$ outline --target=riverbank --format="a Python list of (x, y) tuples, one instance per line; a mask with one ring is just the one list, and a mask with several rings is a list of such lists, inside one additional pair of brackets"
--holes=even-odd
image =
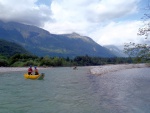
[[(145, 64), (117, 64), (115, 65), (109, 65), (95, 66), (90, 66), (90, 73), (94, 75), (100, 75), (105, 74), (107, 73), (116, 71), (125, 69), (138, 68), (143, 68), (148, 66)], [(0, 67), (0, 73), (13, 72), (27, 71), (28, 69), (28, 67)], [(44, 69), (48, 69), (47, 68), (41, 67), (37, 67), (39, 71)]]
[(125, 69), (138, 68), (143, 68), (148, 66), (145, 64), (118, 64), (116, 65), (107, 65), (99, 66), (95, 66), (91, 68), (90, 69), (90, 73), (94, 75), (100, 75), (105, 74), (111, 72), (113, 72)]

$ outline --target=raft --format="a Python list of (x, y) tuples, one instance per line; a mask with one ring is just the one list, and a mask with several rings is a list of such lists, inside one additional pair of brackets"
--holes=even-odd
[(25, 80), (26, 79), (38, 80), (42, 80), (44, 78), (45, 74), (43, 73), (36, 75), (28, 75), (28, 73), (25, 73), (24, 76)]

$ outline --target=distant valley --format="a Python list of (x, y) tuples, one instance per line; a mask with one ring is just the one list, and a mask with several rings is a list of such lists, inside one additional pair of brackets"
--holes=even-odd
[(111, 51), (112, 53), (118, 57), (128, 57), (128, 55), (124, 53), (123, 49), (120, 49), (123, 47), (119, 47), (114, 45), (105, 45), (104, 47)]

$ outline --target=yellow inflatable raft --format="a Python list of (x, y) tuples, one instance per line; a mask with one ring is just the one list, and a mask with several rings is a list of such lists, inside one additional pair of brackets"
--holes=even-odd
[(24, 76), (25, 80), (26, 79), (38, 80), (42, 80), (44, 78), (45, 74), (43, 73), (42, 73), (38, 75), (28, 75), (28, 73), (25, 73)]

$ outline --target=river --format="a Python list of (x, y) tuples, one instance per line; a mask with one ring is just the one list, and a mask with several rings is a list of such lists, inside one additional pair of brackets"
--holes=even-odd
[(150, 68), (140, 68), (128, 69), (115, 72), (108, 73), (100, 76), (90, 75), (88, 67), (78, 67), (78, 70), (74, 70), (69, 67), (63, 67), (59, 68), (51, 68), (42, 70), (40, 71), (46, 74), (44, 80), (27, 80), (22, 77), (25, 72), (16, 72), (0, 73), (0, 113), (149, 113), (150, 111), (150, 87), (149, 89), (150, 83)]

